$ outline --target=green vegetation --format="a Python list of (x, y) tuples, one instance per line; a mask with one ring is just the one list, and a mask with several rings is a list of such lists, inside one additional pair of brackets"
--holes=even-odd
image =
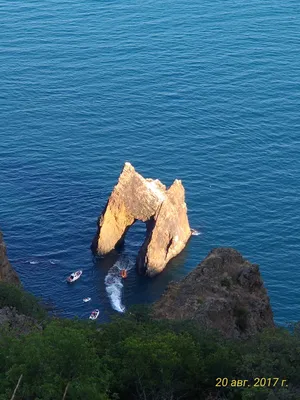
[(228, 289), (230, 289), (232, 284), (231, 281), (231, 279), (227, 277), (224, 277), (221, 281), (221, 286), (226, 287)]
[(0, 308), (7, 306), (15, 308), (19, 313), (33, 318), (39, 321), (43, 320), (47, 318), (47, 313), (38, 300), (35, 296), (27, 292), (22, 288), (17, 286), (8, 284), (0, 281)]
[(241, 306), (237, 306), (234, 310), (234, 315), (236, 318), (236, 322), (237, 326), (241, 329), (242, 332), (246, 331), (248, 322), (248, 313), (247, 309)]
[[(152, 320), (148, 308), (136, 307), (124, 316), (115, 317), (110, 323), (100, 325), (87, 321), (50, 319), (42, 330), (21, 336), (3, 331), (0, 335), (0, 400), (10, 399), (20, 376), (23, 375), (15, 400), (61, 400), (67, 387), (66, 400), (126, 400), (131, 399), (154, 400), (212, 400), (216, 399), (241, 400), (300, 400), (300, 334), (296, 328), (290, 331), (282, 329), (268, 330), (245, 342), (224, 339), (215, 332), (204, 330), (192, 321), (175, 322), (163, 320), (159, 321)], [(276, 387), (234, 387), (229, 384), (235, 379), (253, 381), (255, 377), (280, 378)], [(17, 294), (23, 299), (24, 292), (13, 291), (9, 296), (16, 308), (28, 314), (31, 309), (34, 316), (39, 315), (37, 305), (33, 306), (29, 298), (21, 304)], [(229, 379), (227, 387), (216, 387), (217, 377)], [(286, 379), (288, 386), (280, 386), (282, 379)], [(5, 303), (3, 293), (1, 291), (1, 305)]]

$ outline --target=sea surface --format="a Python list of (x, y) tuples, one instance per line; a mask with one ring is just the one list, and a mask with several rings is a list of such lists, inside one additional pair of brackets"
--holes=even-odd
[[(48, 0), (0, 0), (0, 223), (8, 248), (8, 254), (26, 289), (54, 304), (61, 316), (87, 318), (94, 307), (100, 309), (100, 322), (136, 303), (151, 303), (159, 297), (170, 281), (182, 278), (200, 262), (212, 248), (219, 246), (234, 247), (253, 263), (258, 263), (269, 294), (276, 322), (281, 325), (300, 319), (300, 6), (299, 0), (230, 0), (186, 0)], [(123, 253), (101, 259), (93, 259), (90, 249), (98, 218), (126, 160), (146, 177), (158, 178), (169, 186), (175, 178), (182, 179), (185, 187), (190, 224), (202, 234), (192, 237), (186, 249), (155, 279), (137, 276), (133, 261), (145, 234), (145, 226), (140, 222), (130, 229)], [(66, 276), (79, 269), (83, 270), (82, 278), (72, 285), (65, 284)], [(123, 283), (116, 276), (119, 267), (128, 267), (128, 278)], [(83, 304), (83, 297), (91, 297), (91, 302)]]

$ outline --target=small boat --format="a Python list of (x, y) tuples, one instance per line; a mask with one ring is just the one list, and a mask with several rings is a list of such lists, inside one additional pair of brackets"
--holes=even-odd
[(89, 297), (85, 298), (84, 297), (83, 302), (86, 302), (84, 303), (91, 301), (91, 298)]
[(123, 279), (127, 278), (127, 273), (126, 269), (122, 269), (121, 272), (121, 276)]
[(67, 278), (67, 282), (70, 283), (71, 283), (77, 280), (81, 277), (82, 273), (82, 270), (79, 270), (73, 273)]
[(89, 318), (89, 319), (94, 320), (96, 320), (98, 318), (100, 311), (98, 309), (94, 309), (96, 310), (93, 310)]

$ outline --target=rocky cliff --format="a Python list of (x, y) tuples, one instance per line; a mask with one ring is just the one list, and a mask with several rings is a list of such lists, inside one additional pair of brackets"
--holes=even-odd
[(13, 330), (14, 334), (27, 334), (35, 330), (40, 330), (43, 328), (39, 325), (35, 319), (23, 314), (20, 314), (14, 307), (10, 307), (6, 306), (7, 307), (0, 308), (0, 330), (4, 328)]
[(243, 258), (241, 254), (232, 248), (217, 248), (212, 250), (204, 260), (186, 277), (180, 283), (172, 283), (167, 289), (160, 300), (153, 305), (153, 317), (158, 318), (177, 319), (181, 320), (190, 319), (197, 321), (206, 327), (219, 329), (226, 337), (245, 338), (265, 328), (274, 326), (273, 316), (269, 299), (260, 274), (258, 265), (252, 264)]
[(0, 281), (2, 281), (10, 283), (19, 285), (20, 281), (17, 274), (9, 262), (6, 253), (6, 248), (1, 231), (0, 232)]
[(183, 250), (191, 234), (187, 214), (187, 209), (185, 201), (185, 192), (181, 181), (175, 180), (169, 189), (158, 180), (146, 179), (136, 172), (133, 166), (126, 162), (117, 184), (113, 190), (103, 211), (98, 221), (98, 229), (92, 245), (93, 251), (99, 254), (107, 254), (123, 242), (127, 231), (136, 220), (144, 221), (147, 225), (147, 235), (137, 257), (137, 265), (139, 272), (152, 276), (162, 271), (169, 261)]

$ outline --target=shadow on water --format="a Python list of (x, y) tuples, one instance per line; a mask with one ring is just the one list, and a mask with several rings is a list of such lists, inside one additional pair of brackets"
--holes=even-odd
[[(144, 304), (151, 303), (158, 299), (171, 281), (177, 281), (183, 277), (183, 267), (188, 257), (189, 249), (189, 243), (181, 253), (169, 262), (164, 270), (159, 274), (152, 278), (138, 274), (135, 267), (136, 257), (146, 235), (146, 225), (140, 221), (136, 221), (127, 232), (124, 245), (119, 249), (112, 252), (104, 256), (93, 256), (93, 262), (95, 267), (93, 273), (93, 278), (95, 282), (95, 287), (100, 298), (105, 298), (103, 306), (105, 306), (107, 318), (115, 312), (122, 312), (132, 305), (137, 304)], [(120, 279), (120, 269), (127, 269), (128, 274), (126, 279)]]
[(121, 253), (121, 251), (113, 251), (108, 254), (104, 256), (99, 256), (95, 255), (93, 258), (93, 262), (95, 266), (101, 268), (101, 269), (105, 275), (111, 267), (117, 262), (120, 257)]
[(189, 243), (184, 250), (178, 255), (170, 261), (162, 272), (157, 275), (153, 277), (150, 277), (139, 275), (136, 271), (135, 276), (135, 284), (136, 290), (131, 289), (130, 304), (151, 303), (159, 298), (166, 288), (168, 284), (172, 281), (176, 281), (180, 280), (183, 276), (183, 267), (188, 257), (188, 253)]

